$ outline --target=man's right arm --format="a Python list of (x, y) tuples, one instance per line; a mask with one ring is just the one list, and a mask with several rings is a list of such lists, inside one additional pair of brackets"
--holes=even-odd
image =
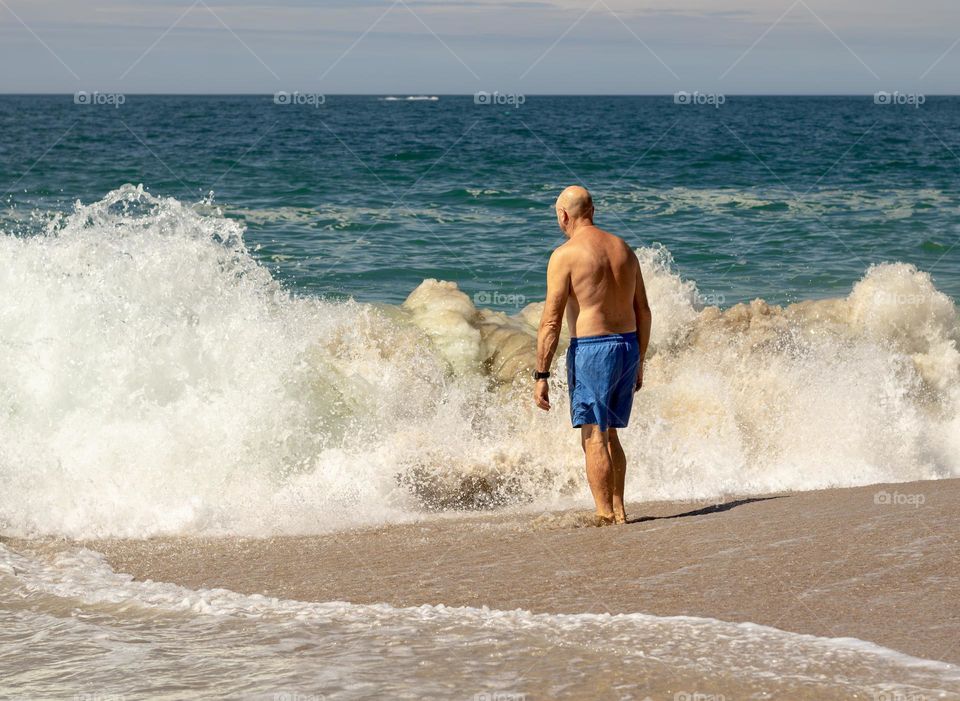
[[(547, 268), (547, 294), (538, 331), (536, 371), (548, 373), (559, 341), (562, 325), (563, 315), (570, 293), (570, 274), (561, 249), (556, 249), (551, 256)], [(550, 410), (547, 380), (538, 380), (535, 386), (535, 404), (543, 410)]]
[(536, 370), (543, 372), (549, 371), (558, 343), (561, 331), (564, 311), (570, 294), (570, 274), (560, 249), (554, 251), (550, 258), (547, 269), (547, 289), (546, 298), (538, 330), (537, 357)]
[(641, 270), (637, 260), (636, 285), (634, 299), (634, 308), (639, 344), (640, 360), (636, 385), (636, 390), (641, 388), (643, 380), (643, 365), (650, 337), (652, 321), (652, 316), (647, 297)]

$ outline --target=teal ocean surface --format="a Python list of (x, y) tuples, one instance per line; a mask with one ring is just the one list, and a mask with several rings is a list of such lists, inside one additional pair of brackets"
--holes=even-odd
[(729, 97), (721, 107), (674, 103), (672, 97), (529, 97), (518, 107), (474, 103), (472, 96), (442, 96), (436, 100), (388, 100), (371, 96), (328, 96), (322, 101), (276, 104), (272, 96), (190, 97), (128, 95), (123, 105), (77, 105), (71, 96), (0, 96), (0, 119), (5, 135), (0, 156), (4, 231), (31, 231), (51, 212), (69, 210), (76, 200), (91, 204), (124, 183), (141, 184), (154, 195), (175, 197), (186, 204), (209, 199), (246, 227), (246, 239), (254, 254), (292, 289), (365, 301), (400, 302), (425, 278), (447, 279), (499, 309), (542, 298), (546, 258), (559, 240), (551, 205), (562, 186), (580, 181), (594, 191), (599, 222), (637, 246), (663, 243), (683, 277), (696, 280), (706, 301), (725, 305), (761, 297), (772, 304), (846, 294), (872, 263), (903, 261), (932, 273), (938, 289), (954, 297), (960, 294), (960, 225), (960, 99), (929, 97), (921, 107), (874, 103), (872, 97)]

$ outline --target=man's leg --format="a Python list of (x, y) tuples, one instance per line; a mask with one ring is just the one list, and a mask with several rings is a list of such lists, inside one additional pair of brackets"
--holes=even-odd
[(596, 505), (596, 513), (601, 522), (613, 522), (614, 518), (613, 503), (614, 473), (608, 445), (608, 437), (607, 432), (601, 432), (596, 424), (589, 424), (581, 427), (581, 442), (585, 454), (587, 477)]
[(623, 499), (625, 484), (626, 460), (616, 429), (612, 428), (608, 430), (608, 445), (613, 474), (613, 485), (612, 504), (615, 520), (619, 524), (626, 523), (626, 517)]

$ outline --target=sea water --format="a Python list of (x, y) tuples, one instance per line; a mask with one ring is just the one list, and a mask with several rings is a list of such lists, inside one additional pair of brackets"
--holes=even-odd
[[(578, 447), (567, 423), (561, 358), (551, 414), (534, 411), (528, 394), (546, 257), (560, 241), (551, 206), (561, 187), (580, 180), (595, 192), (599, 224), (626, 237), (639, 255), (655, 317), (645, 385), (623, 445), (639, 469), (628, 480), (627, 499), (686, 499), (957, 476), (960, 471), (960, 338), (955, 301), (959, 288), (955, 122), (960, 101), (930, 98), (921, 115), (857, 98), (732, 98), (719, 110), (680, 109), (665, 98), (533, 98), (509, 110), (477, 107), (468, 97), (415, 101), (333, 96), (317, 107), (275, 105), (269, 98), (130, 97), (122, 107), (80, 109), (59, 97), (0, 97), (7, 138), (0, 168), (8, 188), (0, 221), (0, 525), (5, 536), (303, 535), (478, 509), (563, 508), (589, 499)], [(131, 698), (291, 694), (360, 697), (388, 687), (397, 698), (526, 692), (546, 697), (598, 687), (640, 698), (648, 691), (699, 692), (712, 674), (720, 689), (775, 673), (785, 679), (784, 693), (816, 676), (834, 696), (956, 688), (956, 668), (911, 660), (856, 642), (828, 642), (761, 628), (694, 619), (564, 617), (472, 610), (418, 609), (282, 602), (130, 582), (83, 549), (49, 562), (4, 549), (2, 596), (8, 689), (27, 697), (123, 694)], [(315, 664), (293, 668), (281, 652), (304, 654)], [(631, 673), (604, 674), (612, 658), (631, 664)], [(141, 671), (144, 685), (132, 687), (119, 669)], [(519, 669), (545, 655), (544, 664), (529, 676)], [(682, 671), (694, 657), (708, 668)]]

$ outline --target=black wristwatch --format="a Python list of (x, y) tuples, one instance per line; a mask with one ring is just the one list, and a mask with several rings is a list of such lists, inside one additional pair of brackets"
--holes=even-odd
[(543, 379), (547, 379), (551, 376), (549, 371), (545, 372), (540, 372), (535, 370), (533, 373), (533, 378), (535, 381)]

